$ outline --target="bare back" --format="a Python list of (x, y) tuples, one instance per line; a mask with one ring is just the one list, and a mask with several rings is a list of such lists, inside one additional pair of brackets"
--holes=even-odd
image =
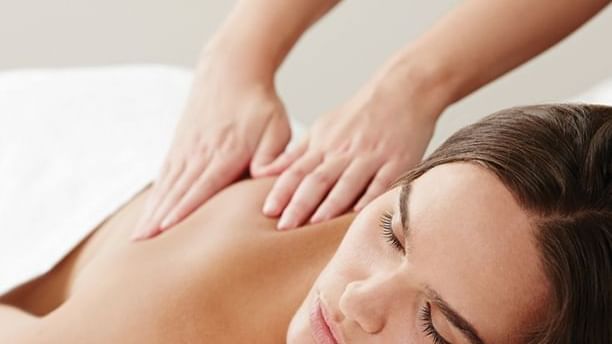
[(143, 207), (148, 191), (144, 191), (103, 224), (52, 272), (8, 295), (0, 301), (17, 306), (39, 316), (25, 332), (20, 334), (20, 341), (77, 343), (82, 342), (162, 343), (225, 342), (284, 342), (288, 323), (320, 271), (333, 255), (353, 216), (349, 215), (324, 223), (281, 233), (274, 229), (276, 221), (262, 216), (260, 210), (265, 196), (272, 184), (272, 179), (260, 180), (246, 180), (230, 186), (210, 200), (179, 225), (155, 239), (136, 243), (130, 242), (129, 237)]

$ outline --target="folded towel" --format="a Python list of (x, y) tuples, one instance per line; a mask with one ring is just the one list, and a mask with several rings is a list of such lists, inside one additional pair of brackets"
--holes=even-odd
[[(175, 126), (185, 102), (191, 80), (191, 71), (182, 68), (153, 65), (137, 65), (53, 70), (25, 70), (0, 73), (0, 295), (49, 271), (95, 228), (123, 205), (155, 178), (171, 142)], [(305, 128), (299, 122), (291, 120), (295, 138), (299, 137)]]

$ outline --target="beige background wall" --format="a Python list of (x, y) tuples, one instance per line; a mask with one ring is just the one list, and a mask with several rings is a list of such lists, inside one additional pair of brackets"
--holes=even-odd
[[(160, 63), (193, 66), (200, 48), (227, 14), (234, 1), (190, 0), (161, 1), (149, 0), (0, 0), (0, 71), (14, 68), (57, 67), (127, 63)], [(335, 106), (347, 98), (391, 52), (413, 39), (443, 14), (462, 1), (454, 0), (420, 1), (394, 0), (346, 0), (303, 38), (283, 66), (278, 78), (279, 89), (291, 113), (306, 121)], [(440, 122), (432, 147), (457, 128), (497, 109), (512, 105), (563, 99), (612, 74), (612, 9), (608, 8), (578, 32), (545, 54), (450, 108)]]

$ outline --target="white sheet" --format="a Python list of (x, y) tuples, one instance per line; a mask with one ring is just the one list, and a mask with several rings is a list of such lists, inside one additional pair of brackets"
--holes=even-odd
[[(101, 222), (129, 200), (155, 177), (164, 157), (189, 89), (191, 74), (188, 70), (167, 66), (143, 65), (50, 70), (15, 71), (0, 73), (0, 294), (50, 270)], [(295, 138), (304, 131), (302, 125), (292, 120)]]

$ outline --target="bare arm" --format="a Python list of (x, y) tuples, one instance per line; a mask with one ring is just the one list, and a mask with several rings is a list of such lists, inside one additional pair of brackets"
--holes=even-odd
[(197, 66), (189, 98), (175, 132), (173, 142), (167, 154), (164, 165), (154, 184), (154, 190), (147, 208), (134, 232), (134, 239), (142, 240), (153, 237), (177, 224), (218, 191), (239, 177), (247, 167), (253, 172), (280, 154), (285, 148), (291, 136), (291, 132), (284, 105), (277, 94), (274, 82), (276, 71), (302, 33), (335, 5), (340, 0), (239, 0), (221, 27), (204, 48)]
[(415, 41), (393, 55), (359, 91), (345, 103), (320, 117), (309, 133), (308, 140), (301, 141), (296, 154), (282, 154), (260, 174), (282, 174), (266, 200), (266, 214), (274, 216), (282, 214), (279, 227), (285, 229), (292, 228), (306, 221), (315, 222), (339, 215), (354, 203), (354, 210), (359, 210), (382, 193), (401, 174), (414, 167), (422, 157), (433, 133), (436, 120), (446, 107), (543, 51), (568, 35), (604, 7), (609, 0), (466, 0)]
[[(400, 51), (387, 64), (386, 75), (394, 74), (403, 84), (419, 84), (418, 88), (430, 95), (433, 87), (440, 98), (433, 100), (436, 108), (440, 110), (474, 91), (537, 55), (566, 37), (596, 14), (609, 3), (609, 0), (542, 0), (538, 1), (524, 0), (473, 0), (466, 1), (443, 18), (432, 28), (417, 40)], [(438, 116), (440, 111), (433, 111)]]
[(340, 0), (240, 0), (236, 5), (217, 33), (206, 47), (205, 52), (223, 55), (224, 58), (239, 59), (264, 76), (272, 76), (301, 35), (313, 24), (335, 6)]

